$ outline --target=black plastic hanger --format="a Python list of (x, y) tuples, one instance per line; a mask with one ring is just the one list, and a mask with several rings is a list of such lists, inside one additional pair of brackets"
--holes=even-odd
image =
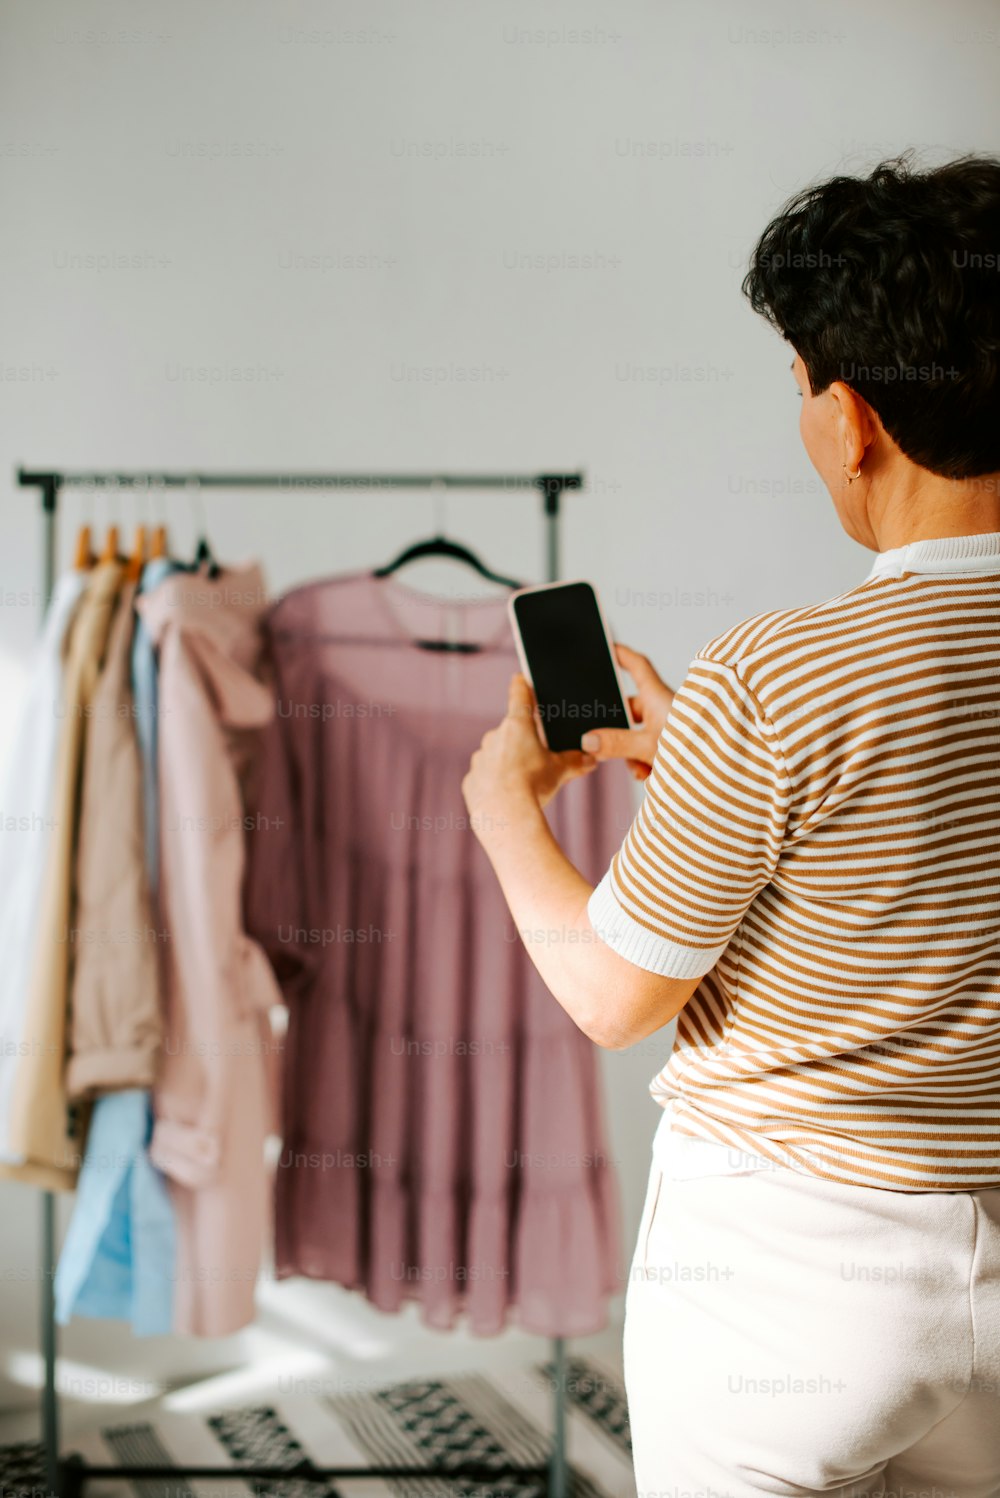
[(209, 579), (216, 579), (220, 574), (221, 570), (206, 536), (202, 534), (197, 543), (194, 559), (191, 570), (196, 571), (203, 565), (207, 565), (207, 575)]
[[(408, 546), (390, 562), (379, 568), (373, 570), (373, 576), (380, 578), (387, 577), (412, 561), (427, 557), (445, 557), (464, 563), (486, 580), (511, 589), (519, 588), (522, 584), (518, 581), (499, 574), (490, 569), (467, 547), (439, 534), (431, 538)], [(483, 648), (477, 643), (440, 640), (415, 639), (413, 643), (423, 649), (443, 652), (474, 653)]]
[(486, 580), (514, 590), (522, 586), (521, 582), (499, 574), (490, 569), (465, 545), (450, 540), (439, 534), (430, 539), (415, 543), (406, 548), (388, 563), (374, 570), (373, 575), (377, 577), (389, 576), (411, 562), (426, 557), (446, 557), (463, 563), (471, 568)]

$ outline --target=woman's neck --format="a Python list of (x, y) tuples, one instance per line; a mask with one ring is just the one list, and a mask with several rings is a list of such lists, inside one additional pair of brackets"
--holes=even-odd
[(966, 480), (950, 480), (918, 470), (910, 482), (886, 487), (884, 501), (874, 491), (868, 501), (869, 521), (880, 551), (895, 549), (919, 540), (1000, 532), (1000, 472)]

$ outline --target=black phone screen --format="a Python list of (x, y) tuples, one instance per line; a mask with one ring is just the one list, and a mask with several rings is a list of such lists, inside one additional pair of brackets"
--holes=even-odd
[(555, 751), (580, 748), (580, 737), (592, 727), (629, 728), (629, 722), (594, 592), (590, 583), (577, 582), (526, 593), (514, 599), (513, 606), (548, 746)]

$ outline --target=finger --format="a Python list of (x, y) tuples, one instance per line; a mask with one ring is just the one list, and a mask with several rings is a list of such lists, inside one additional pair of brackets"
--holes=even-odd
[(560, 751), (553, 756), (558, 762), (560, 777), (560, 784), (589, 773), (597, 768), (598, 762), (594, 756), (580, 751)]
[(636, 730), (604, 729), (588, 731), (582, 738), (581, 747), (601, 760), (610, 759), (633, 759), (637, 757), (636, 752), (642, 742), (641, 733)]
[(510, 678), (508, 693), (507, 716), (511, 718), (524, 719), (529, 719), (533, 716), (535, 707), (535, 697), (531, 687), (526, 678), (521, 674), (517, 673)]
[(647, 657), (622, 644), (616, 644), (615, 649), (619, 662), (633, 678), (641, 692), (651, 686), (661, 686), (665, 685)]
[(632, 717), (634, 722), (639, 723), (643, 723), (643, 708), (641, 696), (632, 696), (628, 698)]
[(649, 778), (651, 771), (651, 766), (642, 761), (636, 760), (626, 760), (626, 764), (635, 779), (641, 781)]

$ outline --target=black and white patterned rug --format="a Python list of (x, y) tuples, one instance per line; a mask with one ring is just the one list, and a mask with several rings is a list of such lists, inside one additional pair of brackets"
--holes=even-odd
[[(306, 1459), (319, 1466), (427, 1465), (447, 1468), (466, 1461), (498, 1469), (510, 1464), (541, 1465), (550, 1457), (554, 1369), (547, 1363), (503, 1373), (408, 1381), (358, 1393), (296, 1393), (267, 1403), (196, 1416), (159, 1413), (148, 1421), (103, 1426), (67, 1444), (94, 1464), (139, 1465), (264, 1465), (289, 1469)], [(567, 1372), (567, 1448), (571, 1465), (570, 1498), (634, 1498), (626, 1400), (620, 1376), (594, 1358), (569, 1358)], [(328, 1484), (291, 1479), (254, 1484), (260, 1498), (544, 1498), (544, 1483), (529, 1476), (478, 1483), (438, 1480), (341, 1479)], [(251, 1487), (239, 1480), (223, 1482), (180, 1477), (175, 1481), (88, 1481), (84, 1498), (252, 1498)], [(39, 1498), (46, 1492), (38, 1443), (0, 1446), (0, 1476), (4, 1493)]]

